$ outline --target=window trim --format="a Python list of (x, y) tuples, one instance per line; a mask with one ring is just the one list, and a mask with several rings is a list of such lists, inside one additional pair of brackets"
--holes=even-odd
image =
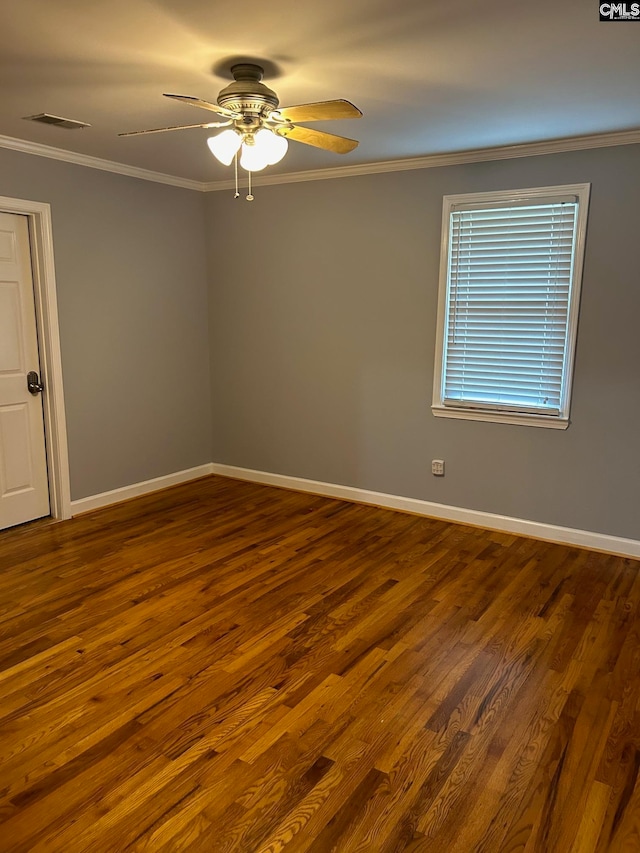
[[(587, 220), (590, 192), (590, 183), (450, 195), (444, 196), (441, 243), (432, 411), (434, 416), (441, 417), (562, 429), (568, 428), (574, 366), (578, 319), (585, 249)], [(566, 356), (562, 390), (562, 401), (559, 413), (553, 415), (510, 411), (469, 405), (445, 405), (443, 401), (445, 325), (447, 313), (450, 248), (450, 213), (465, 206), (504, 205), (546, 200), (560, 196), (571, 196), (577, 198), (578, 206), (575, 235), (575, 252), (570, 290), (566, 345)]]

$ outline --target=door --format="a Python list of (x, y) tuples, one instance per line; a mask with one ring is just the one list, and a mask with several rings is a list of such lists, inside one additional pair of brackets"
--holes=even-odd
[(29, 391), (27, 375), (33, 370), (39, 375), (38, 345), (29, 238), (28, 220), (26, 216), (0, 213), (0, 529), (45, 516), (50, 513), (42, 398), (39, 381), (32, 376)]

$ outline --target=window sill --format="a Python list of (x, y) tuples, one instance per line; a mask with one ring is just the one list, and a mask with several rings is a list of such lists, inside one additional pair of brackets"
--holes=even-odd
[(509, 424), (565, 430), (569, 425), (569, 419), (556, 416), (550, 416), (509, 412), (502, 412), (491, 410), (455, 408), (433, 405), (432, 410), (434, 416), (438, 417), (460, 419)]

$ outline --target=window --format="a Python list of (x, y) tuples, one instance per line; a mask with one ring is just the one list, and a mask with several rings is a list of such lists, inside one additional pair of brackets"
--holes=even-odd
[(589, 184), (514, 191), (448, 196), (444, 198), (443, 231), (433, 411), (438, 416), (567, 428), (589, 193)]

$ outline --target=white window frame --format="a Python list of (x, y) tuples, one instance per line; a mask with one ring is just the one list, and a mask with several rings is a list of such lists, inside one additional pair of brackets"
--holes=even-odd
[[(452, 195), (444, 196), (440, 270), (432, 412), (437, 417), (442, 417), (564, 429), (568, 427), (582, 276), (583, 269), (590, 184), (576, 184), (526, 189)], [(503, 206), (510, 203), (525, 204), (529, 201), (552, 200), (556, 197), (565, 199), (572, 195), (578, 200), (578, 211), (575, 230), (575, 248), (570, 288), (560, 411), (556, 414), (545, 414), (496, 408), (484, 408), (480, 405), (445, 405), (443, 398), (446, 336), (449, 306), (450, 258), (451, 237), (450, 232), (451, 212), (466, 207)]]

